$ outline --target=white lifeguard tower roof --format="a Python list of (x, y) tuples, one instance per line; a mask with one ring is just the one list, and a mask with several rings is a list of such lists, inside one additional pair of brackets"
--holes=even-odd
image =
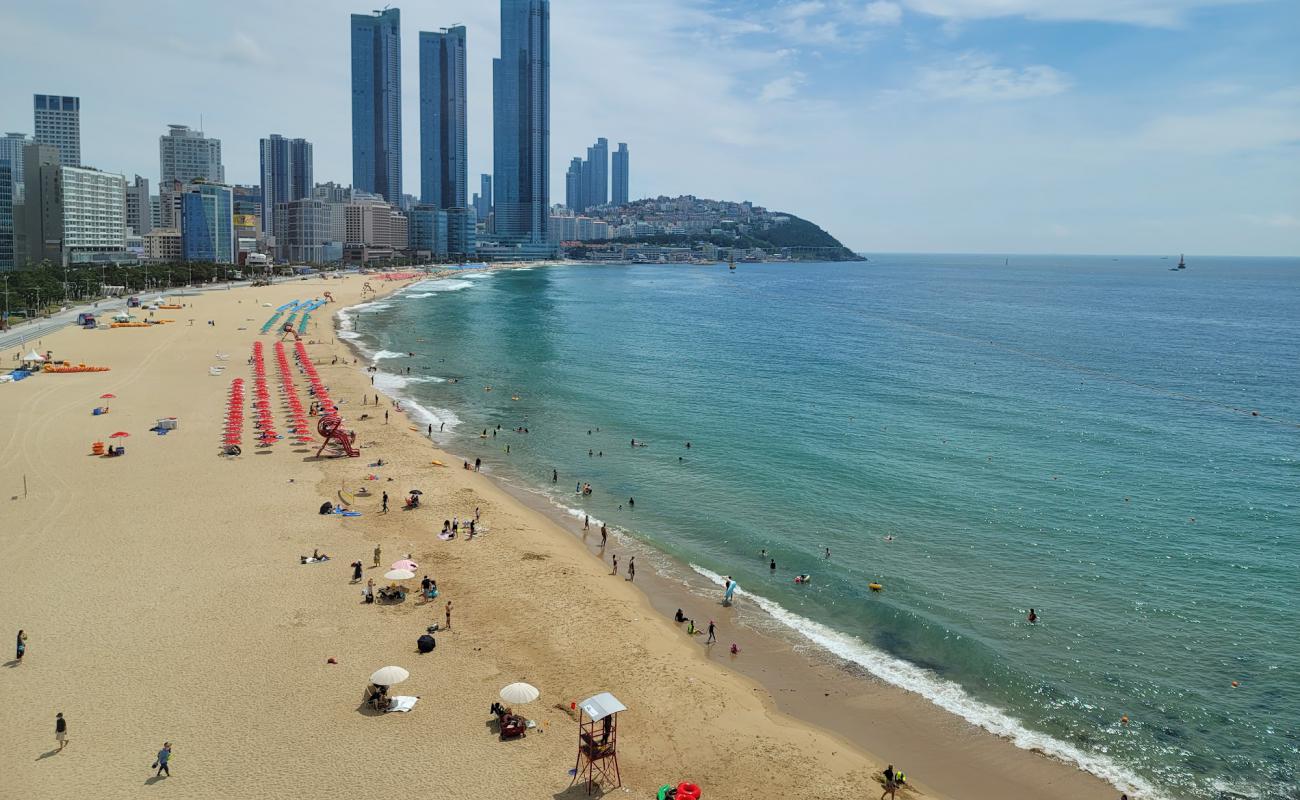
[(579, 704), (580, 709), (589, 718), (594, 721), (600, 721), (609, 716), (627, 710), (625, 705), (610, 693), (604, 692), (587, 699)]

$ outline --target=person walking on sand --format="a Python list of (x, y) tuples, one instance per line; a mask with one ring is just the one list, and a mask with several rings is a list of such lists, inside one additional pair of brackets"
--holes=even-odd
[(165, 742), (157, 755), (156, 760), (152, 766), (157, 769), (155, 777), (160, 777), (165, 773), (170, 778), (169, 762), (171, 755), (171, 747), (170, 742)]
[(363, 570), (362, 562), (358, 560), (353, 562), (351, 566), (353, 567), (352, 582), (355, 583), (359, 583), (362, 578), (362, 568)]
[(452, 601), (448, 600), (445, 607), (445, 615), (446, 629), (451, 631), (452, 623)]
[(635, 577), (635, 555), (629, 559), (627, 568), (628, 576), (628, 581), (634, 581)]
[(24, 630), (20, 629), (17, 634), (16, 645), (16, 655), (15, 660), (19, 663), (21, 663), (25, 654), (27, 638), (28, 638)]
[(882, 800), (888, 795), (891, 799), (896, 797), (896, 793), (898, 786), (895, 773), (892, 764), (889, 764), (883, 774), (884, 776), (884, 790), (881, 796)]
[(618, 558), (617, 554), (612, 554), (612, 562), (613, 566), (610, 575), (616, 575), (618, 571)]
[(389, 424), (389, 411), (385, 409), (384, 419), (385, 417), (385, 424)]
[(714, 621), (710, 620), (707, 631), (706, 646), (716, 642), (716, 634)]
[(385, 490), (382, 495), (382, 513), (387, 513), (389, 509), (389, 496)]
[(373, 552), (373, 564), (376, 568), (380, 566), (382, 557), (382, 546), (377, 544)]
[(68, 741), (66, 720), (62, 712), (56, 713), (55, 730), (55, 738), (59, 745), (58, 752), (62, 752)]
[(606, 546), (608, 534), (607, 526), (602, 522), (600, 531), (601, 535), (601, 547), (602, 549)]

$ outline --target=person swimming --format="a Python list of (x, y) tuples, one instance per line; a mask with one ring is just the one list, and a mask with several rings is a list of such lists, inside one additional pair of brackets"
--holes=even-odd
[(1029, 611), (1027, 618), (1027, 621), (1032, 624), (1038, 622), (1038, 616), (1036, 613), (1035, 609), (1031, 608)]

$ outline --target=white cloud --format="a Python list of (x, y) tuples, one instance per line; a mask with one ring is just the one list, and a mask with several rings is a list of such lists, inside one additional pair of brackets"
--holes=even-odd
[(1220, 155), (1287, 148), (1294, 150), (1296, 144), (1300, 142), (1300, 87), (1268, 93), (1229, 105), (1201, 111), (1156, 116), (1141, 128), (1136, 139), (1137, 144), (1148, 149), (1196, 155)]
[(233, 64), (248, 66), (265, 66), (271, 63), (272, 59), (268, 52), (253, 38), (241, 31), (235, 33), (222, 52), (222, 59)]
[(1066, 75), (1048, 65), (1031, 65), (1019, 69), (1000, 66), (989, 56), (968, 52), (947, 65), (929, 67), (922, 70), (917, 81), (917, 89), (926, 96), (942, 99), (956, 99), (972, 101), (1006, 101), (1023, 100), (1060, 94), (1069, 88), (1070, 82)]
[(877, 0), (869, 3), (852, 13), (863, 22), (870, 25), (895, 25), (901, 22), (902, 16), (902, 9), (897, 3), (884, 0)]
[(791, 75), (783, 76), (770, 81), (764, 85), (759, 95), (760, 102), (767, 103), (789, 99), (795, 96), (798, 88), (804, 83), (805, 77), (802, 73), (792, 73)]
[(1277, 212), (1263, 215), (1249, 214), (1243, 214), (1242, 218), (1247, 222), (1254, 225), (1270, 228), (1289, 229), (1300, 229), (1300, 215), (1287, 212)]
[(951, 20), (987, 19), (1013, 16), (1046, 21), (1089, 21), (1119, 23), (1155, 27), (1175, 27), (1182, 24), (1189, 13), (1201, 8), (1256, 2), (1261, 0), (902, 0), (911, 10)]

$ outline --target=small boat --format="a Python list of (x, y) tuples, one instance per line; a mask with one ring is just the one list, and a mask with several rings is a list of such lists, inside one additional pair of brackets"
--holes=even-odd
[(1186, 268), (1185, 260), (1184, 256), (1180, 253), (1180, 259), (1176, 269), (1181, 270), (1185, 270)]
[(734, 259), (734, 255), (729, 262), (729, 270), (734, 271), (736, 270), (736, 265)]

